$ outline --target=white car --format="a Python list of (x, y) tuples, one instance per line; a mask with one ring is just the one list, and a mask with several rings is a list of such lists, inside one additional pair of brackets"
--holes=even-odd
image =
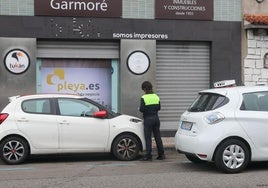
[(143, 130), (143, 125), (141, 119), (131, 116), (118, 114), (111, 111), (91, 100), (77, 95), (51, 94), (40, 94), (38, 95), (31, 95), (11, 98), (11, 102), (4, 108), (0, 115), (0, 156), (3, 161), (8, 164), (18, 164), (24, 162), (29, 155), (40, 154), (75, 153), (106, 152), (111, 152), (114, 156), (120, 160), (134, 160), (145, 147), (144, 135)]
[(193, 162), (201, 162), (205, 161), (214, 162), (219, 169), (227, 173), (235, 173), (243, 171), (250, 161), (268, 161), (268, 87), (264, 86), (240, 86), (236, 87), (230, 87), (209, 89), (200, 92), (198, 97), (193, 103), (189, 109), (182, 114), (177, 132), (175, 136), (175, 148), (180, 152), (184, 153), (189, 160)]

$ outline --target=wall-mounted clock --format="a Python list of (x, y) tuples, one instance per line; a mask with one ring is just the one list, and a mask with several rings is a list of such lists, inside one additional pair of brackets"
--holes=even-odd
[(141, 51), (134, 51), (128, 56), (127, 61), (127, 65), (129, 70), (134, 74), (139, 75), (143, 74), (147, 72), (150, 66), (150, 61), (149, 57), (145, 52)]

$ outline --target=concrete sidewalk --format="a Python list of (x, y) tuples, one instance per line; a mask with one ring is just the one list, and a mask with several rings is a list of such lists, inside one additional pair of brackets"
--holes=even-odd
[[(175, 142), (174, 137), (162, 137), (162, 141), (164, 146), (164, 149), (174, 149), (175, 151)], [(154, 150), (156, 147), (155, 139), (153, 137), (152, 140), (152, 146)]]

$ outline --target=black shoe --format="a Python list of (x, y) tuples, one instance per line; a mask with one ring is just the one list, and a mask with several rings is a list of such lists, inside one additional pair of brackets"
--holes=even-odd
[(164, 160), (165, 159), (165, 155), (160, 155), (155, 159), (160, 160)]
[(140, 161), (152, 161), (152, 157), (150, 156), (145, 156), (141, 158)]

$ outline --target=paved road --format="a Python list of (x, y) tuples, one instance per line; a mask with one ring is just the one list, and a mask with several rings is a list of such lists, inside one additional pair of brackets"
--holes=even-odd
[(50, 156), (33, 158), (29, 160), (24, 164), (11, 166), (0, 163), (0, 188), (80, 188), (84, 187), (101, 188), (152, 188), (169, 188), (181, 187), (179, 188), (192, 187), (211, 187), (215, 188), (220, 187), (236, 188), (241, 187), (268, 187), (268, 163), (255, 163), (248, 168), (245, 172), (238, 174), (224, 174), (218, 171), (213, 164), (195, 164), (191, 163), (182, 155), (173, 150), (166, 151), (167, 159), (163, 161), (154, 160), (151, 162), (134, 161), (126, 162), (119, 161), (108, 155), (85, 155), (60, 157)]

